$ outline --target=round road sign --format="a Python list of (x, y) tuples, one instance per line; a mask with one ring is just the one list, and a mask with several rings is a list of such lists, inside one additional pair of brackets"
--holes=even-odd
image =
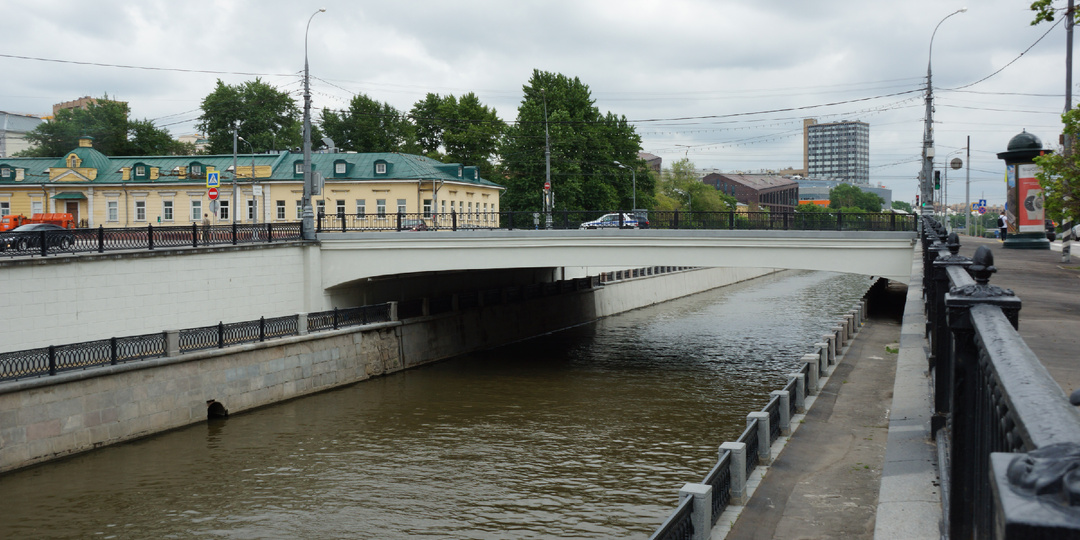
[(981, 215), (986, 213), (986, 207), (984, 207), (980, 206), (979, 208), (978, 206), (978, 213)]
[(216, 200), (218, 197), (219, 193), (217, 188), (210, 188), (208, 191), (208, 195), (211, 200)]

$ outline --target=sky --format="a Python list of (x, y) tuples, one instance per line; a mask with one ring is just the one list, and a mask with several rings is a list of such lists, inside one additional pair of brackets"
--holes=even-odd
[[(406, 112), (429, 92), (459, 96), (471, 91), (509, 123), (515, 120), (524, 86), (534, 69), (562, 73), (588, 84), (598, 109), (626, 117), (642, 136), (642, 150), (662, 157), (666, 166), (685, 156), (699, 169), (751, 172), (802, 166), (802, 119), (866, 121), (870, 126), (870, 182), (893, 189), (893, 199), (914, 202), (923, 136), (925, 86), (932, 34), (932, 79), (935, 92), (935, 139), (938, 159), (966, 158), (967, 136), (971, 137), (970, 198), (1004, 203), (1004, 164), (996, 157), (1022, 129), (1037, 135), (1049, 149), (1057, 147), (1065, 95), (1065, 25), (1031, 25), (1030, 0), (979, 0), (957, 15), (965, 0), (810, 0), (546, 0), (252, 1), (4, 0), (5, 35), (0, 48), (0, 111), (49, 115), (53, 104), (88, 96), (128, 101), (133, 119), (150, 119), (176, 136), (195, 133), (200, 104), (216, 83), (239, 84), (257, 77), (293, 95), (301, 106), (306, 23), (313, 109), (345, 109), (353, 96), (362, 93)], [(965, 168), (948, 174), (948, 202), (964, 201)]]

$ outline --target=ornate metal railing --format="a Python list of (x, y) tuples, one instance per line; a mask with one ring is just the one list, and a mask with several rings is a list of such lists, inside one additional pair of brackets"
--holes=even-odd
[[(317, 216), (316, 232), (379, 231), (474, 230), (583, 229), (638, 229), (645, 228), (668, 229), (752, 230), (829, 230), (852, 231), (916, 231), (917, 217), (913, 214), (879, 213), (845, 213), (838, 211), (814, 212), (738, 212), (653, 211), (639, 214), (626, 211), (558, 211), (547, 214), (536, 212), (480, 212), (361, 214), (326, 214)], [(597, 221), (603, 216), (613, 216), (609, 221)]]
[(153, 226), (126, 228), (73, 229), (23, 233), (9, 232), (0, 234), (0, 255), (15, 256), (50, 255), (128, 250), (151, 250), (165, 248), (192, 247), (294, 241), (302, 239), (300, 223), (234, 224), (204, 227), (197, 224), (187, 226)]
[(959, 256), (960, 241), (956, 233), (947, 235), (938, 222), (923, 219), (923, 278), (934, 385), (934, 414), (932, 426), (936, 441), (948, 449), (946, 462), (941, 464), (946, 527), (949, 538), (1074, 538), (1080, 535), (1080, 477), (1070, 472), (1080, 467), (1080, 414), (1065, 395), (1017, 332), (1021, 302), (1012, 291), (988, 284), (995, 270), (992, 250), (982, 245), (971, 258)]
[(680, 501), (674, 512), (668, 517), (656, 532), (652, 535), (651, 540), (692, 540), (694, 537), (695, 530), (692, 518), (693, 504), (693, 497), (686, 497)]

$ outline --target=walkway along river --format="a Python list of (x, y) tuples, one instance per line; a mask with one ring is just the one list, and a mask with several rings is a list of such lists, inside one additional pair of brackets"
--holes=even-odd
[(870, 286), (869, 277), (818, 272), (783, 272), (492, 350), (458, 358), (250, 412), (218, 422), (194, 426), (1, 476), (0, 538), (94, 537), (111, 538), (646, 538), (674, 508), (679, 486), (701, 478), (715, 462), (719, 443), (738, 437), (748, 412), (760, 409), (801, 357)]

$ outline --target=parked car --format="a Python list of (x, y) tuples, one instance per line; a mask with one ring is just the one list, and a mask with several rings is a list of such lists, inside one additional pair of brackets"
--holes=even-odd
[(417, 219), (403, 219), (401, 223), (401, 230), (418, 231), (424, 231), (428, 230), (428, 226), (423, 220)]
[[(578, 229), (593, 229), (616, 228), (620, 228), (620, 213), (609, 213), (595, 220), (582, 223)], [(622, 217), (622, 228), (639, 228), (639, 221), (629, 214), (623, 212)]]
[(49, 249), (57, 247), (61, 250), (69, 250), (74, 242), (74, 234), (69, 230), (58, 225), (43, 223), (34, 223), (20, 226), (0, 235), (0, 251), (12, 250), (23, 251), (41, 248), (42, 233), (44, 230), (46, 247)]

